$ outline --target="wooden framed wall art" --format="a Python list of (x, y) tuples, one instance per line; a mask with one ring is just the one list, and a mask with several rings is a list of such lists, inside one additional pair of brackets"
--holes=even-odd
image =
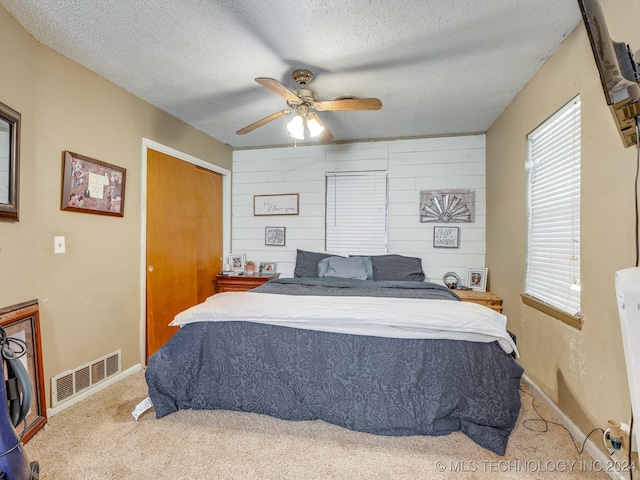
[(124, 197), (125, 191), (126, 169), (65, 150), (63, 161), (61, 210), (124, 217)]
[(299, 215), (299, 194), (278, 194), (276, 195), (254, 195), (254, 216), (277, 215)]

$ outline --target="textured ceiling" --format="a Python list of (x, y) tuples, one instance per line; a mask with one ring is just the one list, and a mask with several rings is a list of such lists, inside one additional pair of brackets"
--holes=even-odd
[(294, 144), (285, 127), (289, 117), (280, 118), (242, 136), (235, 134), (236, 130), (287, 107), (284, 99), (253, 80), (257, 77), (273, 77), (292, 90), (297, 87), (290, 76), (297, 68), (308, 68), (316, 75), (309, 87), (324, 101), (345, 95), (379, 98), (383, 104), (381, 111), (347, 111), (318, 113), (339, 141), (484, 132), (582, 18), (576, 0), (184, 0), (0, 0), (3, 5), (37, 40), (172, 115), (235, 148)]

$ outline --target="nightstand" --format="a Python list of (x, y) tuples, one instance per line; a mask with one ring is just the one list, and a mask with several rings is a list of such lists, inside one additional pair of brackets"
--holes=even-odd
[(240, 292), (247, 291), (263, 284), (272, 279), (279, 277), (279, 273), (263, 275), (257, 274), (229, 275), (218, 274), (214, 282), (216, 285), (216, 293), (227, 292)]
[(455, 289), (454, 292), (459, 296), (462, 301), (477, 303), (502, 313), (502, 298), (490, 292), (484, 292), (472, 290), (461, 290)]

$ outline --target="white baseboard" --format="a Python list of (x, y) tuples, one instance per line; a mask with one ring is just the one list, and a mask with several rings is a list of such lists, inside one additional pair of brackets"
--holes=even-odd
[[(522, 379), (535, 393), (536, 398), (543, 402), (560, 420), (564, 427), (569, 431), (573, 438), (578, 440), (581, 444), (585, 439), (586, 435), (558, 408), (556, 404), (549, 399), (538, 386), (533, 383), (524, 373)], [(602, 466), (604, 472), (604, 466), (610, 465), (612, 459), (599, 449), (591, 439), (587, 439), (585, 443), (584, 450), (591, 455), (592, 458)], [(607, 468), (607, 472), (613, 480), (626, 480), (629, 478)], [(596, 437), (601, 440), (602, 435)]]
[(55, 407), (47, 409), (47, 416), (49, 418), (67, 408), (117, 382), (129, 376), (139, 372), (142, 370), (141, 364), (137, 364), (114, 376), (90, 389)]

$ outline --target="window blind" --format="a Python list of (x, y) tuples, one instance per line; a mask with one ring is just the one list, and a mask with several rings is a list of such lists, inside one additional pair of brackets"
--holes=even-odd
[(557, 112), (528, 136), (528, 243), (527, 247), (525, 293), (571, 315), (580, 316), (580, 183), (581, 176), (580, 153), (580, 98), (576, 97)]
[(326, 173), (326, 216), (325, 220), (326, 244), (326, 251), (354, 254), (373, 255), (386, 253), (387, 249), (387, 171), (371, 171), (369, 172), (352, 172)]

